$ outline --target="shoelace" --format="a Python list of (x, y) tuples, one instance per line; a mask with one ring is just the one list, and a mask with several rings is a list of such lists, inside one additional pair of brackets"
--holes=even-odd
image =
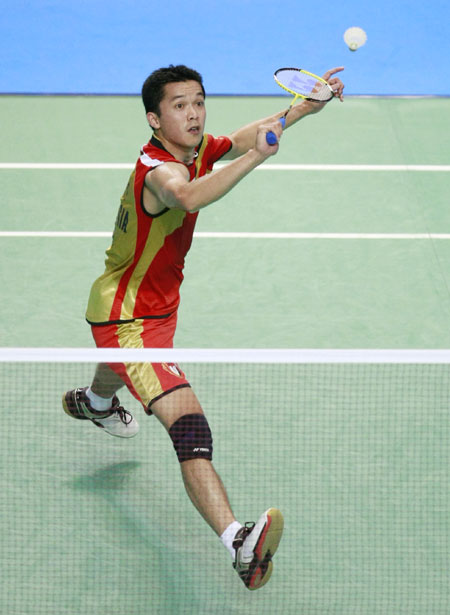
[(133, 418), (130, 412), (126, 411), (122, 406), (118, 405), (119, 406), (113, 406), (112, 409), (115, 413), (116, 411), (122, 423), (126, 425), (130, 424), (132, 422)]
[(237, 553), (238, 549), (242, 546), (245, 540), (254, 528), (255, 524), (254, 522), (246, 522), (244, 526), (239, 530), (233, 542), (233, 546), (235, 550), (236, 554), (237, 559)]

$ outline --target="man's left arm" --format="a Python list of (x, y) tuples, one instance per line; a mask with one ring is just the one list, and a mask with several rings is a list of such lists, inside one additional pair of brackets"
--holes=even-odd
[[(255, 137), (259, 127), (264, 124), (267, 124), (280, 119), (286, 114), (284, 110), (266, 118), (258, 120), (241, 128), (234, 132), (229, 137), (232, 142), (232, 147), (228, 153), (222, 157), (222, 160), (229, 160), (234, 159), (242, 155), (252, 148), (255, 141)], [(322, 103), (304, 100), (300, 103), (295, 105), (290, 109), (286, 119), (285, 129), (291, 126), (307, 115), (314, 114), (320, 111), (325, 107), (326, 103)], [(336, 67), (326, 72), (323, 77), (330, 85), (333, 90), (335, 97), (343, 101), (343, 93), (344, 85), (338, 77), (334, 77), (335, 74), (344, 70), (344, 67)]]

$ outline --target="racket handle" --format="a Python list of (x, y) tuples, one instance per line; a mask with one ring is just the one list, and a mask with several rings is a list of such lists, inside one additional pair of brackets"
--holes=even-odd
[[(266, 140), (269, 145), (275, 145), (278, 141), (278, 140), (275, 134), (271, 131), (269, 131), (266, 135)], [(281, 117), (279, 120), (284, 130), (285, 126), (285, 117)]]

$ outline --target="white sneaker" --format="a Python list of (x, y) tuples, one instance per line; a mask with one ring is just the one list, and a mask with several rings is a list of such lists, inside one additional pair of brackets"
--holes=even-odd
[(119, 407), (114, 408), (113, 414), (105, 418), (99, 419), (90, 419), (93, 423), (104, 430), (111, 435), (119, 437), (128, 438), (135, 436), (139, 430), (139, 425), (135, 418), (127, 411), (123, 409), (120, 405)]
[(233, 543), (236, 553), (235, 561), (233, 565), (241, 579), (249, 590), (255, 590), (265, 585), (271, 576), (273, 568), (272, 557), (277, 549), (283, 532), (284, 522), (282, 513), (277, 509), (271, 508), (261, 515), (257, 523), (247, 523), (237, 533)]
[(93, 409), (86, 394), (87, 387), (69, 391), (64, 394), (62, 400), (63, 408), (68, 415), (76, 419), (89, 420), (95, 425), (111, 435), (118, 437), (128, 438), (136, 435), (139, 431), (139, 427), (138, 423), (131, 414), (121, 406), (118, 398), (114, 396), (111, 408), (105, 412), (100, 412)]

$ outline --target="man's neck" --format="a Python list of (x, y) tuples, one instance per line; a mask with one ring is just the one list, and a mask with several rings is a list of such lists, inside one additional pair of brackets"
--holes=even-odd
[(164, 149), (172, 155), (175, 159), (180, 161), (187, 165), (190, 165), (198, 155), (198, 152), (193, 148), (186, 149), (175, 146), (174, 144), (168, 141), (158, 134), (154, 133), (153, 136), (162, 145)]

